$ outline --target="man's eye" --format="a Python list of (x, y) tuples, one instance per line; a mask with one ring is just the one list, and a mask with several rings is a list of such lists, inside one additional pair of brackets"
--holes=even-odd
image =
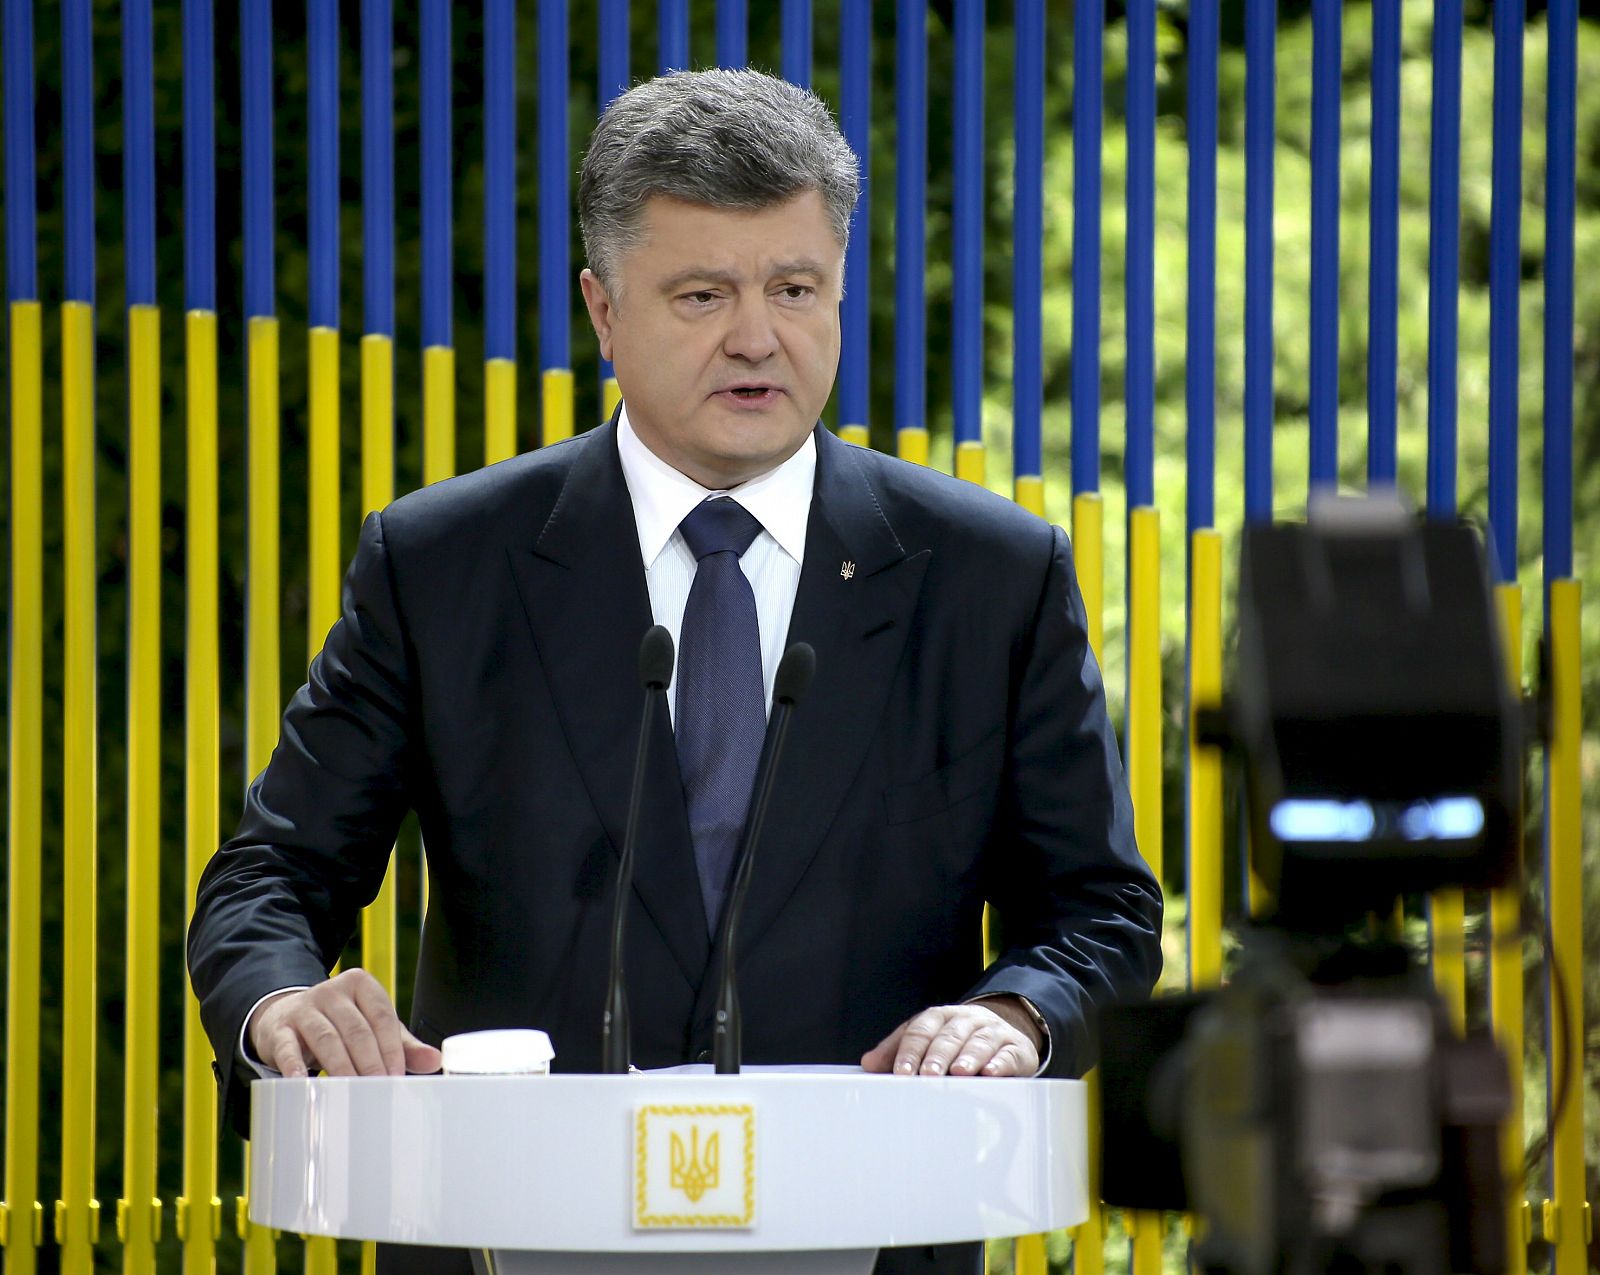
[(805, 299), (815, 291), (812, 287), (805, 285), (788, 285), (781, 290), (786, 299), (794, 300)]
[(700, 291), (687, 294), (683, 294), (685, 299), (696, 305), (704, 305), (712, 303), (716, 298), (716, 294), (709, 291)]

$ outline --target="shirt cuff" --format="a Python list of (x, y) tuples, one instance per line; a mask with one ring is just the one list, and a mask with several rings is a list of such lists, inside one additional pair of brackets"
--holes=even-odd
[(246, 1015), (241, 1027), (237, 1050), (238, 1059), (261, 1078), (281, 1078), (281, 1073), (268, 1066), (257, 1057), (250, 1045), (249, 1034), (249, 1026), (256, 1013), (266, 1001), (287, 992), (308, 990), (309, 985), (298, 985), (289, 987), (280, 988), (268, 993), (257, 1000)]
[(1052, 1048), (1051, 1035), (1048, 1022), (1033, 1002), (1027, 997), (1015, 992), (993, 992), (970, 998), (966, 1003), (977, 1004), (989, 1000), (1004, 998), (1014, 999), (1023, 1005), (1042, 1034), (1043, 1040), (1039, 1067), (1031, 1076), (1035, 1079), (1045, 1074), (1049, 1064)]

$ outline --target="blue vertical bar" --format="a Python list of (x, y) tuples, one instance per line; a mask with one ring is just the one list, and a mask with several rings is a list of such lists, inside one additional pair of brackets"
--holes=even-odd
[(1045, 0), (1015, 0), (1014, 97), (1015, 163), (1012, 248), (1014, 329), (1013, 374), (1013, 434), (1014, 474), (1021, 477), (1042, 475), (1042, 285)]
[(1310, 487), (1335, 487), (1338, 476), (1338, 361), (1340, 141), (1342, 14), (1341, 0), (1313, 0), (1313, 60), (1311, 170), (1311, 248), (1309, 381)]
[(717, 63), (720, 68), (744, 68), (748, 60), (748, 31), (747, 0), (717, 0), (716, 33)]
[(485, 358), (515, 360), (516, 227), (515, 0), (485, 0), (484, 84), (485, 142), (484, 175), (485, 235), (484, 322)]
[(658, 68), (661, 73), (689, 67), (689, 23), (688, 0), (658, 0)]
[(94, 98), (91, 0), (60, 0), (60, 35), (62, 47), (62, 121), (65, 264), (65, 300), (94, 303), (95, 289), (93, 102)]
[(926, 428), (925, 387), (926, 339), (925, 302), (925, 208), (927, 123), (926, 112), (927, 90), (926, 0), (898, 0), (896, 98), (896, 212), (895, 223), (896, 429)]
[(1246, 59), (1246, 107), (1245, 130), (1246, 173), (1245, 354), (1244, 427), (1245, 518), (1251, 522), (1270, 522), (1273, 508), (1274, 343), (1273, 318), (1275, 121), (1277, 0), (1247, 0), (1245, 23)]
[(1101, 189), (1104, 0), (1077, 0), (1074, 6), (1073, 166), (1072, 301), (1073, 317), (1071, 363), (1071, 479), (1073, 494), (1098, 491), (1100, 441), (1099, 437)]
[(952, 339), (953, 430), (955, 443), (982, 442), (984, 185), (983, 152), (984, 120), (984, 75), (986, 0), (956, 0), (954, 15), (954, 143)]
[(1187, 528), (1190, 533), (1214, 525), (1215, 391), (1216, 158), (1218, 134), (1218, 0), (1196, 0), (1191, 6), (1188, 33), (1188, 282), (1186, 368)]
[(361, 23), (364, 332), (393, 338), (394, 332), (394, 189), (392, 23), (391, 0), (362, 0)]
[(156, 301), (156, 279), (154, 209), (155, 158), (154, 153), (154, 121), (153, 36), (150, 0), (124, 0), (122, 7), (123, 41), (123, 94), (124, 234), (126, 305), (154, 305)]
[(812, 0), (783, 0), (781, 11), (781, 70), (783, 78), (802, 87), (810, 88), (812, 64)]
[(1427, 510), (1431, 516), (1450, 520), (1456, 513), (1457, 423), (1457, 355), (1459, 270), (1461, 77), (1463, 13), (1461, 0), (1435, 0), (1432, 42), (1432, 78), (1430, 192)]
[(7, 288), (9, 301), (37, 300), (36, 155), (33, 58), (35, 54), (32, 0), (6, 0), (4, 12), (5, 127), (6, 183), (4, 195), (6, 214)]
[(453, 177), (451, 90), (452, 54), (450, 0), (422, 0), (420, 19), (420, 59), (421, 101), (420, 126), (422, 271), (422, 343), (424, 348), (452, 346), (452, 264)]
[(1371, 128), (1372, 176), (1369, 213), (1368, 409), (1368, 486), (1394, 486), (1397, 480), (1396, 447), (1397, 270), (1398, 265), (1401, 26), (1402, 0), (1389, 0), (1372, 8), (1373, 42)]
[(541, 370), (570, 368), (569, 243), (569, 192), (567, 115), (568, 75), (568, 21), (566, 0), (541, 0), (539, 12), (539, 149), (540, 178), (539, 221), (540, 280), (539, 285)]
[(308, 107), (308, 237), (309, 277), (308, 318), (310, 326), (337, 329), (339, 325), (339, 130), (339, 6), (320, 0), (307, 0)]
[(184, 120), (183, 147), (184, 179), (185, 310), (216, 311), (215, 262), (215, 209), (214, 42), (212, 0), (183, 0), (183, 86)]
[(1154, 506), (1154, 219), (1155, 215), (1156, 11), (1154, 3), (1136, 2), (1127, 6), (1127, 38), (1126, 121), (1127, 149), (1125, 310), (1127, 325), (1125, 379), (1126, 425), (1125, 464), (1128, 508)]
[(1577, 8), (1575, 0), (1550, 0), (1547, 17), (1548, 57), (1545, 225), (1543, 538), (1545, 582), (1573, 575), (1573, 400), (1575, 163)]
[(599, 85), (598, 99), (601, 113), (618, 96), (627, 90), (631, 74), (629, 41), (630, 37), (630, 0), (601, 0), (599, 8), (599, 52), (598, 63)]
[(241, 117), (243, 184), (244, 294), (246, 318), (272, 316), (275, 312), (273, 81), (273, 33), (272, 0), (240, 0), (241, 92)]
[(840, 19), (840, 116), (842, 130), (856, 157), (860, 173), (860, 196), (853, 212), (845, 268), (845, 292), (842, 309), (842, 351), (839, 374), (839, 424), (869, 426), (871, 204), (870, 159), (872, 15), (871, 0), (842, 0)]
[[(627, 89), (630, 77), (629, 34), (630, 21), (629, 0), (601, 0), (599, 15), (599, 105), (602, 113), (614, 99)], [(610, 360), (602, 358), (600, 362), (600, 378), (602, 383), (615, 375)]]
[(1504, 582), (1516, 581), (1517, 523), (1520, 240), (1524, 0), (1498, 0), (1493, 9), (1494, 57), (1492, 186), (1489, 255), (1490, 327), (1489, 406), (1489, 516), (1497, 578)]

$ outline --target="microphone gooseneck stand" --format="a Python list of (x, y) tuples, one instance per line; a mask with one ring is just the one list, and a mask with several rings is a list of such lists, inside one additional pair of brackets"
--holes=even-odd
[(632, 889), (633, 868), (650, 742), (657, 705), (672, 677), (675, 654), (671, 635), (665, 627), (655, 624), (645, 634), (639, 650), (639, 672), (645, 695), (624, 840), (619, 865), (611, 934), (610, 967), (603, 1020), (601, 1072), (608, 1074), (623, 1074), (628, 1071), (631, 1049), (630, 1027), (623, 966), (623, 954), (626, 912)]

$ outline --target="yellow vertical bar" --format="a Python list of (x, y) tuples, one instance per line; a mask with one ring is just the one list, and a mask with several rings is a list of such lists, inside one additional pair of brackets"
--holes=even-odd
[(986, 455), (983, 442), (970, 440), (959, 443), (955, 448), (954, 463), (955, 477), (982, 486), (986, 485)]
[[(1071, 537), (1077, 577), (1085, 609), (1089, 642), (1097, 661), (1103, 658), (1103, 506), (1098, 493), (1079, 493), (1073, 497)], [(1104, 1207), (1100, 1201), (1100, 1178), (1099, 1079), (1097, 1069), (1086, 1077), (1088, 1084), (1088, 1175), (1089, 1217), (1074, 1230), (1074, 1263), (1076, 1275), (1100, 1275), (1104, 1268), (1104, 1250), (1107, 1227)], [(1042, 477), (1018, 476), (1015, 481), (1017, 502), (1044, 516), (1044, 493)]]
[(615, 376), (603, 378), (602, 387), (602, 412), (601, 419), (602, 423), (610, 420), (622, 398), (620, 386)]
[(1216, 530), (1208, 528), (1194, 531), (1191, 542), (1191, 585), (1189, 671), (1190, 715), (1189, 752), (1189, 818), (1190, 872), (1188, 910), (1191, 988), (1213, 987), (1221, 983), (1222, 965), (1223, 860), (1222, 849), (1223, 807), (1222, 759), (1217, 749), (1197, 747), (1192, 726), (1196, 706), (1220, 706), (1222, 694), (1222, 538)]
[(1101, 1275), (1105, 1267), (1105, 1244), (1107, 1232), (1107, 1218), (1100, 1191), (1101, 1135), (1099, 1113), (1101, 1104), (1099, 1075), (1097, 1067), (1086, 1074), (1088, 1115), (1087, 1128), (1087, 1174), (1088, 1218), (1073, 1231), (1073, 1264), (1075, 1275)]
[(1161, 713), (1159, 512), (1145, 506), (1129, 511), (1128, 660), (1128, 768), (1138, 846), (1149, 867), (1159, 876), (1162, 862)]
[(1458, 889), (1443, 889), (1429, 897), (1429, 913), (1431, 940), (1431, 967), (1435, 989), (1445, 1004), (1453, 1027), (1459, 1033), (1465, 1030), (1466, 1016), (1465, 908), (1464, 893)]
[[(308, 337), (310, 411), (308, 497), (308, 659), (315, 657), (339, 614), (340, 598), (339, 478), (339, 332), (334, 328), (314, 327)], [(327, 1237), (308, 1238), (305, 1248), (305, 1269), (308, 1275), (335, 1275), (338, 1263), (335, 1241)]]
[(1046, 1238), (1042, 1233), (1020, 1237), (1016, 1240), (1014, 1266), (1015, 1275), (1049, 1275), (1046, 1245)]
[(280, 578), (279, 331), (276, 317), (256, 316), (248, 321), (248, 401), (247, 643), (245, 748), (247, 773), (252, 779), (265, 768), (278, 737), (280, 706), (280, 674), (279, 597)]
[(1553, 1149), (1553, 1200), (1544, 1203), (1545, 1237), (1554, 1243), (1553, 1275), (1584, 1275), (1591, 1220), (1585, 1196), (1584, 1113), (1585, 1108), (1582, 933), (1581, 749), (1580, 582), (1569, 578), (1548, 583), (1547, 620), (1551, 646), (1552, 698), (1552, 735), (1547, 754), (1547, 894), (1554, 959), (1563, 975), (1559, 985), (1552, 979), (1550, 991), (1552, 1006), (1559, 996), (1566, 1027), (1551, 1045), (1552, 1083), (1566, 1087), (1566, 1097), (1555, 1123)]
[(161, 696), (160, 625), (161, 529), (160, 314), (158, 307), (139, 304), (128, 309), (129, 500), (127, 754), (128, 774), (124, 1191), (117, 1207), (117, 1233), (123, 1244), (124, 1275), (148, 1275), (155, 1270), (155, 1243), (161, 1232), (161, 1202), (157, 1197), (158, 1084), (159, 1079), (160, 803)]
[(1103, 504), (1099, 493), (1078, 493), (1073, 497), (1071, 535), (1078, 582), (1087, 615), (1090, 644), (1098, 661), (1103, 655)]
[(361, 432), (362, 515), (382, 509), (394, 498), (393, 346), (390, 337), (369, 333), (361, 339)]
[[(220, 829), (218, 524), (217, 325), (215, 313), (194, 310), (186, 316), (188, 426), (185, 753), (186, 784), (185, 813), (186, 899), (194, 900), (202, 871), (217, 847)], [(217, 1130), (216, 1085), (210, 1069), (212, 1050), (200, 1021), (198, 1000), (185, 982), (183, 1194), (177, 1201), (176, 1226), (183, 1253), (183, 1275), (211, 1275), (221, 1223), (221, 1202), (217, 1194)]]
[[(1524, 1002), (1521, 931), (1522, 886), (1520, 870), (1511, 884), (1490, 894), (1490, 1013), (1493, 1032), (1506, 1056), (1512, 1104), (1504, 1127), (1502, 1164), (1507, 1184), (1507, 1275), (1526, 1275), (1526, 1242), (1531, 1238), (1530, 1213), (1523, 1182), (1524, 1140), (1523, 1097)], [(1522, 694), (1522, 600), (1520, 586), (1513, 583), (1497, 585), (1496, 594), (1508, 673), (1514, 693)], [(1512, 825), (1521, 835), (1520, 806)]]
[(516, 419), (516, 363), (511, 359), (491, 358), (485, 363), (485, 464), (493, 464), (516, 455), (517, 450)]
[(870, 447), (870, 433), (866, 425), (854, 424), (840, 425), (837, 431), (838, 437), (844, 441), (863, 447)]
[(1042, 518), (1046, 516), (1044, 486), (1043, 477), (1035, 475), (1017, 475), (1014, 480), (1014, 499), (1017, 504)]
[(96, 978), (96, 827), (97, 823), (95, 631), (96, 627), (94, 373), (93, 307), (86, 302), (64, 302), (62, 308), (64, 655), (64, 977), (62, 1055), (62, 1190), (56, 1206), (55, 1229), (65, 1275), (89, 1275), (99, 1231), (99, 1203), (94, 1197), (96, 1028), (98, 1017)]
[(543, 371), (541, 381), (542, 403), (542, 426), (541, 443), (546, 446), (574, 436), (574, 379), (572, 370), (549, 368)]
[[(374, 334), (362, 337), (362, 420), (361, 479), (363, 516), (388, 505), (394, 496), (393, 368), (393, 345), (388, 337)], [(363, 967), (394, 995), (396, 970), (396, 868), (392, 857), (379, 892), (373, 902), (364, 910), (361, 923)]]
[(455, 414), (455, 355), (452, 347), (432, 346), (423, 351), (424, 410), (423, 483), (427, 485), (454, 475), (456, 439)]
[(308, 508), (308, 658), (316, 655), (340, 611), (341, 550), (339, 529), (340, 385), (339, 333), (335, 328), (311, 328), (308, 339), (309, 371)]
[[(1138, 846), (1149, 867), (1160, 879), (1162, 860), (1162, 746), (1159, 582), (1160, 570), (1159, 512), (1149, 506), (1129, 510), (1128, 653), (1128, 768)], [(1163, 1221), (1159, 1213), (1134, 1212), (1124, 1215), (1132, 1241), (1134, 1275), (1156, 1275), (1161, 1269)]]
[(304, 1275), (337, 1275), (338, 1265), (338, 1255), (337, 1242), (332, 1236), (303, 1236), (304, 1242)]
[[(265, 768), (278, 737), (280, 705), (280, 622), (279, 329), (276, 317), (255, 316), (248, 322), (248, 396), (247, 641), (245, 685), (245, 758), (247, 776), (252, 779)], [(247, 1155), (245, 1193), (240, 1209), (247, 1275), (267, 1275), (276, 1268), (276, 1256), (272, 1230), (249, 1221), (247, 1201), (249, 1188)]]
[(929, 435), (927, 429), (919, 427), (907, 427), (898, 430), (896, 435), (898, 456), (902, 459), (925, 466), (929, 463)]
[(10, 307), (11, 471), (11, 586), (8, 763), (8, 834), (5, 1203), (0, 1222), (7, 1275), (33, 1275), (42, 1234), (42, 1205), (38, 1202), (40, 1029), (43, 746), (43, 528), (42, 306), (36, 301), (16, 301)]

